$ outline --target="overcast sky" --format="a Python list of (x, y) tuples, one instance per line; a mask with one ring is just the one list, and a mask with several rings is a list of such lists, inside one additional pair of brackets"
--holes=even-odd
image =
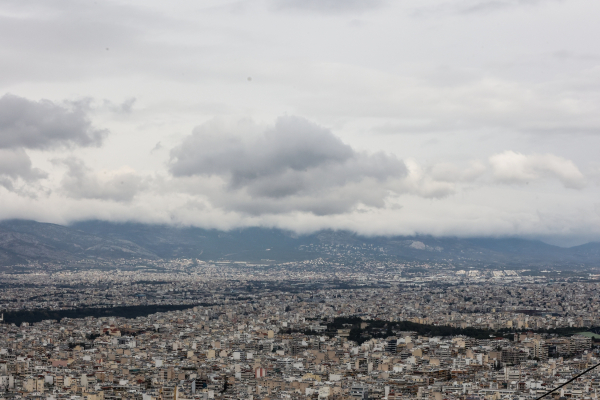
[(178, 1), (4, 0), (0, 14), (0, 218), (24, 218), (64, 224), (85, 219), (179, 224), (228, 229), (243, 226), (279, 227), (305, 232), (323, 228), (349, 229), (366, 234), (490, 235), (532, 237), (567, 246), (600, 239), (600, 25), (600, 2), (593, 0), (213, 0)]

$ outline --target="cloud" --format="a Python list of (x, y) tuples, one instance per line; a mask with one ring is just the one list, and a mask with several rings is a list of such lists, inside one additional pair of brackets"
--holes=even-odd
[(462, 13), (472, 13), (494, 11), (516, 6), (531, 5), (536, 5), (544, 2), (540, 0), (473, 0), (469, 1), (465, 1), (456, 5), (458, 11)]
[(560, 181), (564, 187), (572, 189), (581, 189), (586, 186), (587, 180), (583, 173), (570, 160), (551, 154), (534, 154), (526, 155), (512, 150), (490, 156), (487, 163), (477, 160), (472, 160), (466, 164), (462, 163), (439, 162), (428, 166), (422, 167), (413, 160), (408, 160), (407, 165), (410, 171), (406, 181), (414, 185), (411, 192), (419, 194), (423, 197), (445, 197), (459, 190), (458, 184), (469, 184), (471, 188), (487, 186), (493, 187), (499, 184), (527, 184), (546, 179), (555, 179)]
[(26, 181), (33, 181), (38, 179), (45, 178), (47, 174), (36, 168), (32, 168), (32, 164), (30, 159), (26, 153), (21, 149), (14, 150), (6, 149), (0, 149), (0, 175), (2, 175), (14, 179), (20, 178)]
[(498, 181), (506, 183), (526, 183), (544, 178), (551, 178), (558, 179), (566, 188), (577, 189), (581, 189), (586, 186), (586, 180), (584, 176), (572, 161), (552, 154), (536, 154), (526, 155), (511, 151), (507, 151), (492, 156), (489, 160), (494, 178)]
[(130, 114), (136, 101), (136, 98), (129, 98), (118, 105), (113, 102), (108, 100), (104, 100), (104, 106), (110, 111), (119, 114)]
[(418, 8), (415, 14), (419, 16), (427, 15), (448, 14), (462, 14), (466, 15), (480, 13), (485, 13), (499, 11), (516, 7), (525, 6), (536, 6), (544, 3), (557, 2), (562, 0), (463, 0), (443, 3), (432, 6)]
[(378, 8), (386, 3), (382, 0), (271, 0), (272, 7), (277, 10), (297, 10), (304, 11), (327, 14), (341, 14), (362, 12)]
[(454, 183), (447, 180), (438, 180), (434, 174), (427, 170), (422, 168), (415, 160), (407, 160), (406, 162), (409, 172), (407, 178), (404, 183), (406, 192), (425, 198), (443, 198), (454, 194), (456, 190)]
[(0, 148), (16, 148), (39, 149), (43, 150), (60, 147), (79, 146), (99, 146), (108, 131), (93, 128), (87, 114), (85, 104), (75, 103), (70, 106), (63, 106), (56, 104), (49, 100), (33, 101), (7, 93), (0, 100)]
[(28, 155), (21, 149), (0, 149), (0, 185), (11, 191), (26, 195), (31, 195), (31, 191), (17, 185), (17, 181), (21, 180), (30, 185), (39, 179), (46, 178), (47, 174), (41, 170), (32, 167), (32, 163)]
[(75, 158), (69, 158), (55, 162), (67, 166), (68, 169), (61, 182), (61, 189), (63, 193), (72, 198), (79, 199), (91, 199), (104, 200), (118, 202), (130, 202), (144, 186), (143, 179), (133, 170), (129, 168), (123, 168), (119, 170), (107, 171), (102, 171), (102, 173), (96, 173), (86, 166), (82, 160)]
[(33, 101), (11, 94), (7, 94), (0, 98), (0, 184), (8, 190), (20, 195), (35, 197), (35, 191), (47, 192), (47, 190), (33, 184), (37, 181), (47, 177), (47, 173), (37, 168), (33, 168), (31, 160), (26, 150), (37, 150), (48, 151), (74, 147), (99, 146), (108, 131), (93, 128), (88, 115), (89, 101), (72, 102), (61, 105), (48, 100)]
[(384, 207), (384, 199), (407, 173), (406, 165), (394, 156), (382, 153), (370, 154), (358, 152), (327, 130), (302, 118), (294, 117), (279, 117), (273, 127), (260, 127), (247, 120), (230, 125), (216, 121), (200, 126), (178, 146), (171, 151), (169, 170), (174, 177), (185, 178), (195, 177), (218, 178), (223, 184), (224, 192), (213, 191), (210, 195), (218, 204), (233, 210), (257, 214), (302, 211), (324, 214), (347, 212), (360, 203), (376, 207)]
[(339, 118), (360, 123), (363, 132), (367, 130), (374, 133), (423, 135), (428, 134), (467, 133), (487, 134), (493, 131), (520, 134), (551, 135), (598, 134), (600, 127), (600, 118), (596, 110), (596, 95), (600, 76), (600, 68), (595, 67), (581, 73), (558, 77), (542, 82), (513, 79), (497, 74), (483, 74), (480, 70), (457, 67), (425, 69), (412, 75), (388, 72), (360, 66), (329, 62), (309, 64), (286, 65), (285, 71), (273, 70), (268, 79), (283, 85), (295, 78), (298, 95), (289, 106), (298, 113), (325, 121), (335, 121)]
[(487, 170), (486, 165), (479, 161), (473, 159), (466, 168), (461, 168), (454, 164), (445, 162), (432, 165), (428, 171), (432, 179), (442, 182), (473, 182), (485, 174)]
[(160, 141), (158, 142), (157, 142), (155, 146), (154, 146), (150, 152), (150, 153), (154, 153), (155, 151), (159, 151), (165, 148), (164, 147), (161, 141)]

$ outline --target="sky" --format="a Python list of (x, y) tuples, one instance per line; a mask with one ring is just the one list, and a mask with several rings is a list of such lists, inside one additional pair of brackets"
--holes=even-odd
[(208, 0), (180, 1), (4, 0), (0, 14), (0, 219), (21, 218), (64, 224), (91, 219), (167, 224), (225, 229), (253, 226), (284, 228), (305, 234), (319, 229), (348, 229), (365, 235), (508, 236), (535, 238), (565, 246), (600, 240), (600, 25), (600, 3), (592, 0)]

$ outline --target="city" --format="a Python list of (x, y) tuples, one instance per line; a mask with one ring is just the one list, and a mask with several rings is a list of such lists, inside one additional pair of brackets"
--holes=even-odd
[[(0, 307), (4, 311), (0, 342), (0, 398), (185, 400), (189, 399), (436, 399), (533, 399), (599, 362), (600, 356), (595, 349), (593, 328), (600, 317), (600, 301), (595, 270), (577, 274), (553, 270), (533, 274), (527, 270), (451, 270), (430, 266), (370, 262), (359, 272), (346, 270), (321, 259), (296, 263), (266, 264), (179, 259), (159, 262), (123, 260), (120, 269), (107, 274), (104, 268), (92, 269), (71, 264), (65, 270), (53, 265), (50, 272), (29, 274), (4, 272), (0, 277)], [(600, 381), (600, 370), (592, 371), (553, 395), (573, 399), (595, 398)], [(177, 307), (160, 313), (160, 307)]]
[(0, 400), (600, 400), (600, 0), (5, 0), (0, 5)]

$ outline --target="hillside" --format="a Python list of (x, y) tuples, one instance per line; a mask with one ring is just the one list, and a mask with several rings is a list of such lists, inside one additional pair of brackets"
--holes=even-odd
[(224, 231), (134, 223), (112, 223), (101, 221), (87, 221), (65, 226), (21, 220), (0, 221), (0, 265), (9, 265), (34, 261), (68, 261), (94, 258), (101, 259), (132, 258), (159, 259), (184, 258), (197, 258), (203, 260), (261, 261), (269, 260), (282, 262), (317, 258), (321, 257), (353, 262), (369, 259), (403, 261), (440, 262), (455, 266), (494, 267), (501, 266), (505, 268), (559, 266), (574, 268), (581, 266), (599, 265), (600, 261), (600, 244), (594, 243), (568, 248), (563, 248), (538, 241), (515, 238), (462, 238), (421, 236), (415, 237), (367, 237), (344, 231), (321, 231), (305, 236), (278, 229), (252, 228)]

